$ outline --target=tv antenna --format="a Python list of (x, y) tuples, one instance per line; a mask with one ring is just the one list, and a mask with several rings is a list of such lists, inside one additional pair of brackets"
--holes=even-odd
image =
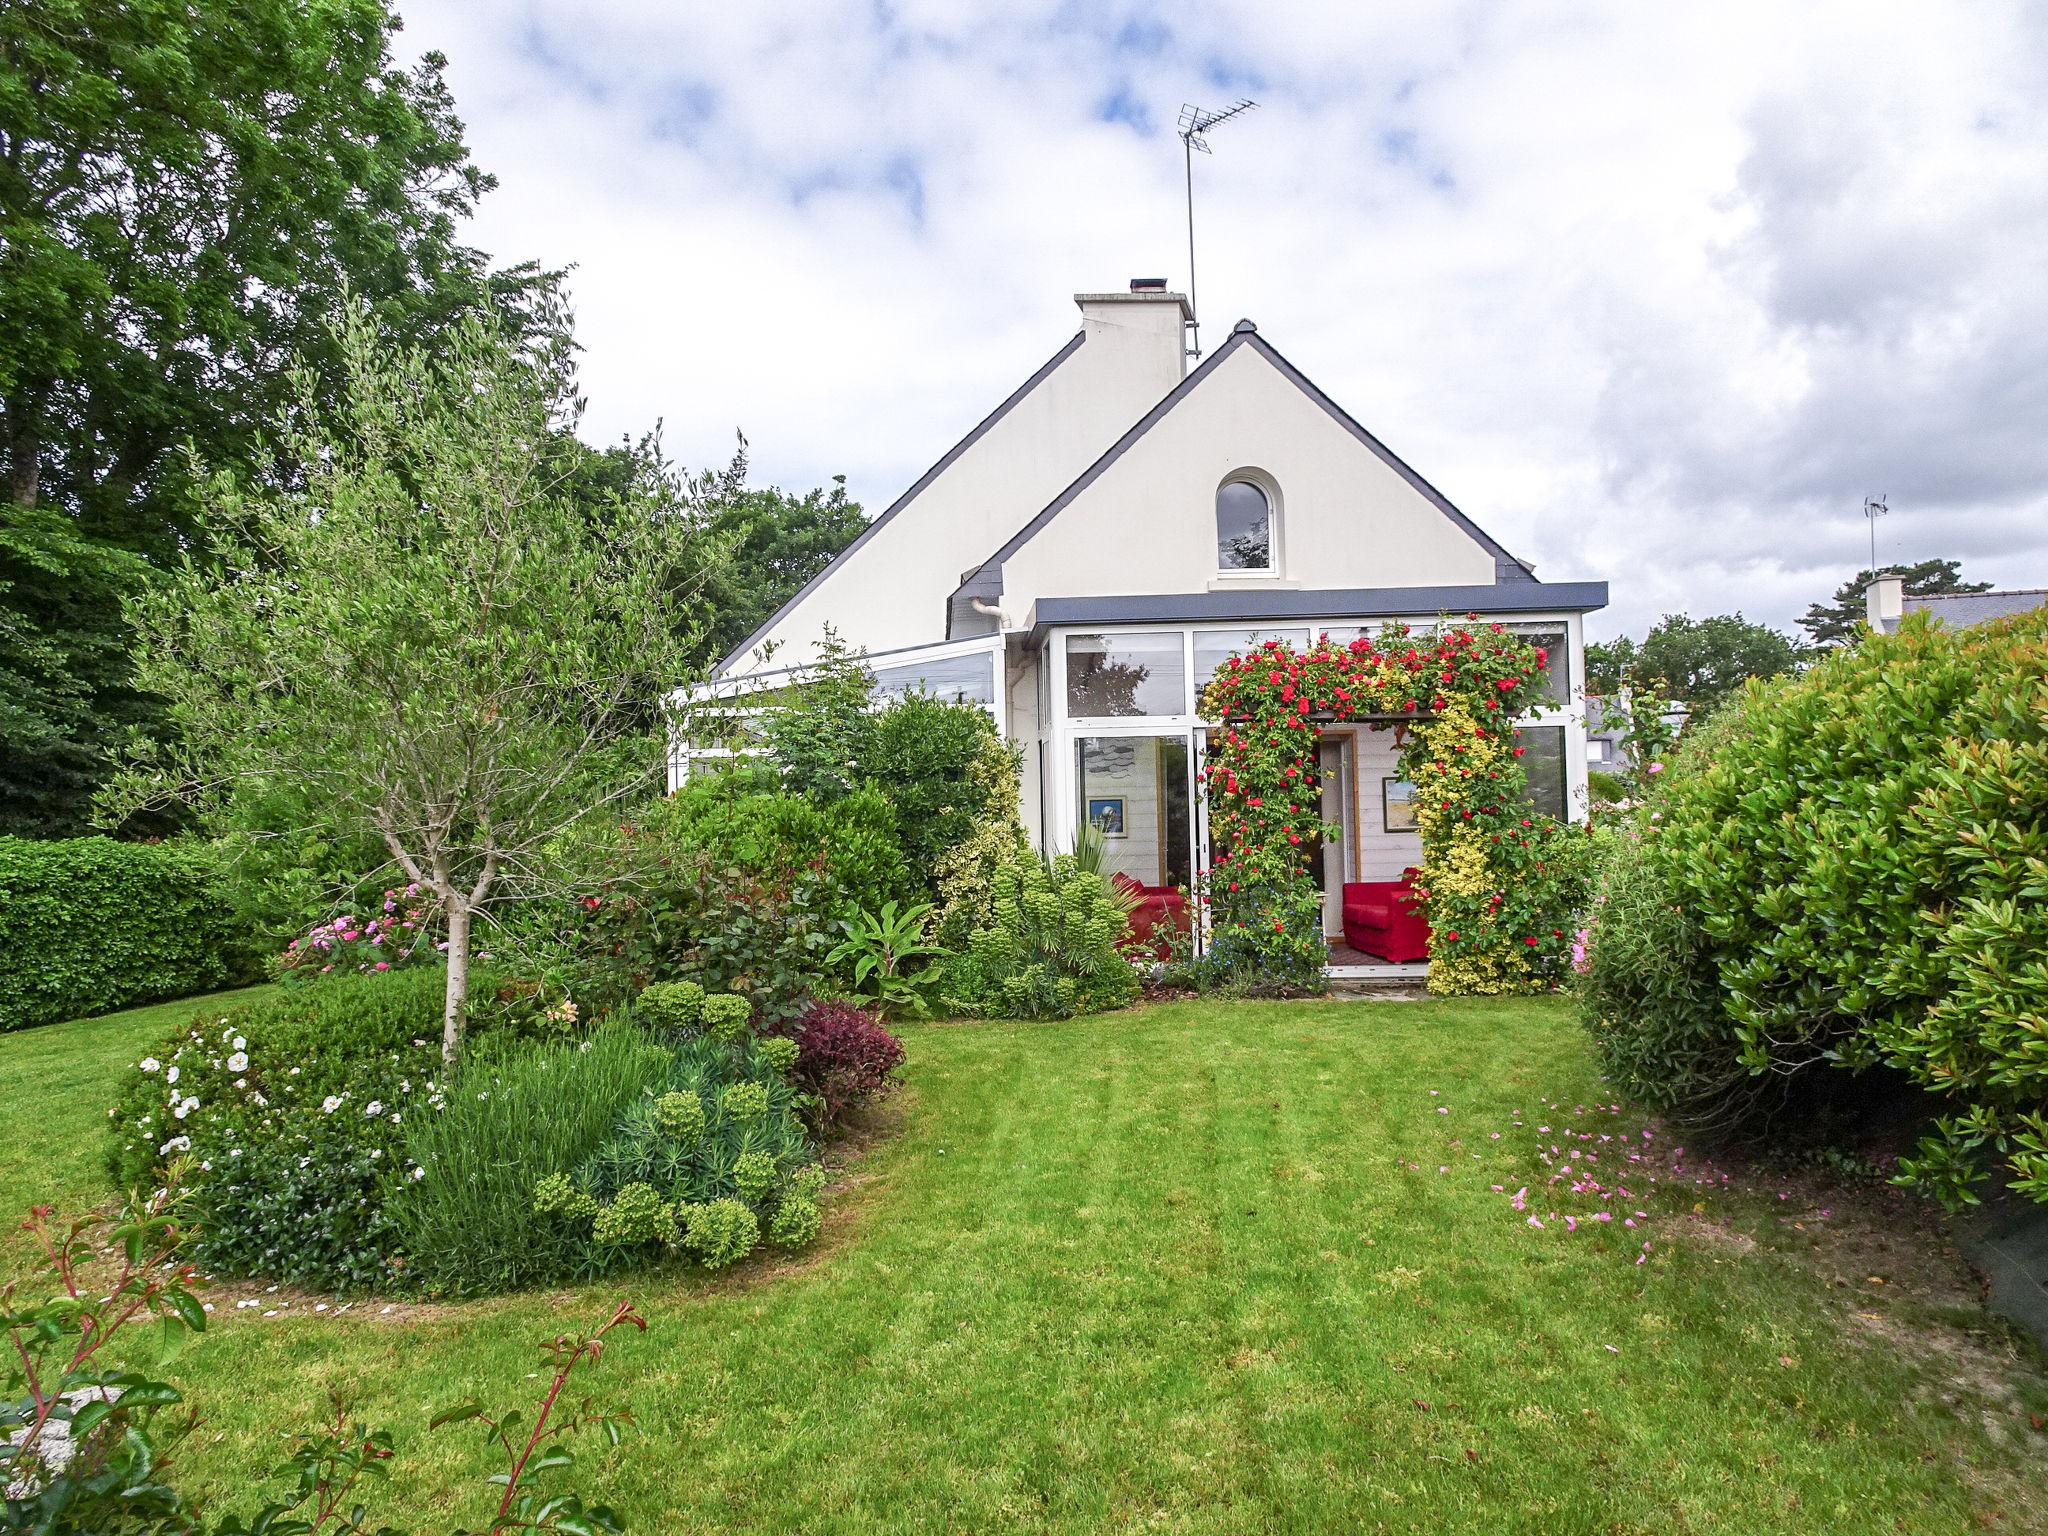
[(1870, 532), (1870, 570), (1875, 574), (1878, 569), (1875, 548), (1875, 539), (1877, 520), (1889, 512), (1884, 495), (1873, 497), (1867, 497), (1863, 505), (1863, 514), (1869, 524)]
[(1208, 155), (1212, 152), (1204, 136), (1208, 131), (1256, 107), (1257, 103), (1249, 99), (1240, 99), (1228, 109), (1212, 111), (1184, 103), (1179, 116), (1178, 131), (1183, 143), (1186, 178), (1186, 198), (1190, 267), (1189, 276), (1190, 344), (1187, 350), (1188, 356), (1199, 359), (1201, 354), (1199, 343), (1199, 314), (1196, 299), (1194, 225), (1192, 199), (1192, 153), (1198, 151)]

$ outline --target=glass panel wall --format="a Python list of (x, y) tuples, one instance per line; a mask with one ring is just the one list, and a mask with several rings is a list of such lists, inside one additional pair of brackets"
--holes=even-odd
[(1076, 740), (1080, 821), (1096, 825), (1104, 834), (1110, 873), (1120, 873), (1140, 885), (1154, 889), (1189, 886), (1192, 879), (1192, 790), (1189, 738), (1176, 736), (1084, 736)]
[(1309, 638), (1307, 630), (1232, 629), (1228, 630), (1196, 630), (1193, 635), (1194, 674), (1193, 681), (1198, 702), (1200, 692), (1213, 678), (1220, 667), (1234, 655), (1241, 655), (1270, 639), (1278, 639), (1297, 647), (1305, 646)]
[(1526, 799), (1533, 808), (1558, 820), (1567, 819), (1565, 732), (1562, 726), (1523, 726), (1518, 729), (1515, 743), (1525, 749), (1522, 764), (1528, 779)]
[(1066, 713), (1069, 718), (1140, 716), (1182, 716), (1190, 712), (1181, 632), (1177, 631), (1069, 635), (1066, 642)]
[(1570, 702), (1570, 673), (1568, 655), (1568, 629), (1563, 623), (1515, 624), (1505, 626), (1522, 638), (1547, 650), (1546, 695), (1537, 707), (1566, 707)]
[(972, 702), (993, 709), (995, 698), (995, 657), (987, 651), (873, 668), (877, 695), (886, 698), (921, 690), (951, 702)]

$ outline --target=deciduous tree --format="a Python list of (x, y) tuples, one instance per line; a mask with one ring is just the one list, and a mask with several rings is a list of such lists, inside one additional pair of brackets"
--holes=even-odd
[(184, 796), (229, 827), (243, 806), (271, 804), (283, 784), (332, 837), (372, 832), (408, 878), (430, 888), (446, 912), (448, 960), (442, 1046), (451, 1061), (459, 1051), (474, 923), (504, 899), (560, 892), (546, 850), (570, 826), (646, 789), (665, 764), (661, 698), (683, 680), (693, 638), (677, 617), (675, 572), (706, 568), (682, 485), (653, 452), (641, 454), (596, 521), (564, 485), (574, 465), (574, 404), (558, 367), (532, 357), (485, 315), (454, 323), (432, 350), (390, 346), (363, 309), (351, 309), (336, 334), (346, 387), (339, 406), (323, 404), (319, 383), (304, 371), (275, 463), (260, 477), (225, 472), (198, 480), (206, 539), (128, 607), (138, 635), (137, 682), (167, 700), (174, 734), (142, 743), (105, 808), (113, 816), (168, 795)]

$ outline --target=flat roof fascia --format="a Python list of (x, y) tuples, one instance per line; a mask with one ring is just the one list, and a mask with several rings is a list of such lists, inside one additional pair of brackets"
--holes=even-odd
[(1475, 612), (1490, 615), (1591, 612), (1608, 605), (1608, 583), (1511, 581), (1493, 585), (1454, 585), (1332, 590), (1263, 590), (1039, 599), (1032, 610), (1030, 631), (1035, 644), (1049, 628), (1124, 624), (1201, 623), (1355, 618), (1362, 620), (1427, 617)]

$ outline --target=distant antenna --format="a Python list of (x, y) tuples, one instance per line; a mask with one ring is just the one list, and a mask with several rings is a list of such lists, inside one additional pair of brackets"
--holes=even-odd
[(1875, 539), (1877, 520), (1889, 512), (1884, 495), (1873, 497), (1867, 497), (1863, 507), (1863, 513), (1870, 526), (1870, 570), (1875, 574), (1878, 569), (1875, 550)]
[(1189, 278), (1190, 340), (1188, 355), (1198, 360), (1202, 354), (1199, 344), (1199, 312), (1196, 301), (1194, 225), (1192, 206), (1192, 152), (1199, 151), (1206, 154), (1212, 153), (1204, 136), (1209, 130), (1256, 107), (1257, 103), (1249, 99), (1242, 99), (1223, 111), (1211, 111), (1184, 103), (1179, 118), (1179, 134), (1183, 142), (1187, 193), (1187, 211), (1190, 266)]

